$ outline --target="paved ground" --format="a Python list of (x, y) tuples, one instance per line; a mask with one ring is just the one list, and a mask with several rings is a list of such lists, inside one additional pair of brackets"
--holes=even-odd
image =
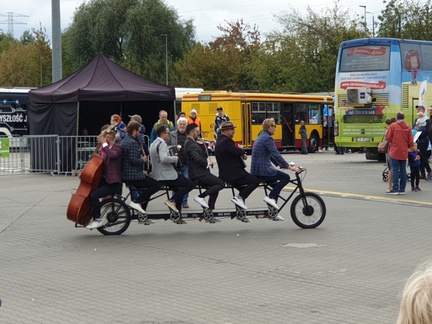
[[(327, 205), (327, 218), (321, 226), (312, 230), (302, 230), (291, 222), (288, 207), (283, 212), (285, 223), (258, 219), (247, 224), (225, 218), (220, 224), (206, 224), (191, 220), (186, 226), (160, 220), (148, 227), (134, 223), (123, 235), (107, 237), (96, 231), (75, 228), (65, 215), (72, 189), (80, 183), (77, 177), (38, 175), (0, 176), (0, 299), (0, 323), (201, 323), (395, 323), (404, 282), (417, 264), (430, 258), (432, 216), (430, 210), (432, 183), (421, 182), (421, 193), (409, 193), (405, 196), (385, 196), (387, 185), (380, 179), (384, 167), (381, 163), (365, 161), (362, 154), (333, 155), (329, 151), (305, 156), (294, 154), (283, 155), (288, 160), (308, 168), (304, 184), (307, 189), (321, 194)], [(216, 205), (222, 209), (230, 206), (229, 191), (224, 190)], [(263, 206), (261, 192), (256, 192), (248, 202), (249, 207)], [(164, 209), (160, 201), (152, 205), (152, 209)], [(197, 205), (191, 201), (191, 207), (198, 210)]]

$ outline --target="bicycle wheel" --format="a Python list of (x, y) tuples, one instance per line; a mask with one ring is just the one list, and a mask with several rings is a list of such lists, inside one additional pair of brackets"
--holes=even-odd
[(326, 207), (324, 202), (322, 198), (318, 195), (314, 193), (305, 192), (303, 196), (299, 195), (295, 197), (291, 205), (291, 209), (290, 210), (292, 219), (296, 225), (302, 228), (314, 228), (320, 225), (324, 220), (326, 213)]
[(131, 221), (131, 217), (129, 209), (127, 205), (120, 199), (115, 198), (113, 199), (109, 199), (105, 201), (101, 204), (101, 216), (106, 217), (107, 223), (102, 227), (96, 229), (100, 232), (105, 235), (119, 235), (123, 233), (129, 226)]

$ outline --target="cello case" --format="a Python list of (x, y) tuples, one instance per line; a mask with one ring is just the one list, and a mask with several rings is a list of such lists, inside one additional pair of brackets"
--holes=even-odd
[(103, 157), (93, 152), (93, 155), (89, 162), (86, 164), (80, 176), (80, 184), (75, 194), (73, 194), (67, 209), (67, 219), (76, 223), (84, 226), (88, 224), (92, 217), (91, 213), (92, 207), (90, 201), (90, 196), (100, 185), (103, 173)]

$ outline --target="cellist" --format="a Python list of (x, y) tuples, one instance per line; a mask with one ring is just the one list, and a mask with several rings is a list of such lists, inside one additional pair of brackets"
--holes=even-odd
[(122, 179), (121, 175), (122, 169), (122, 149), (120, 145), (116, 143), (115, 139), (116, 131), (108, 125), (102, 126), (102, 132), (97, 139), (101, 147), (100, 152), (104, 161), (104, 165), (103, 178), (100, 187), (93, 192), (90, 196), (90, 201), (93, 208), (92, 213), (93, 220), (86, 226), (89, 229), (95, 229), (104, 226), (106, 220), (100, 214), (100, 198), (116, 194), (121, 194), (122, 190)]

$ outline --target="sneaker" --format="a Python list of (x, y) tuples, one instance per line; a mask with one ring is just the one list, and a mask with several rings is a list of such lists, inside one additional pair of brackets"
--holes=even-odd
[(418, 187), (416, 187), (417, 191), (421, 191), (422, 190)]
[(393, 189), (387, 189), (386, 193), (390, 193), (392, 190)]
[(186, 203), (181, 206), (184, 208), (189, 208), (189, 205)]
[(96, 229), (101, 227), (104, 226), (103, 218), (97, 218), (99, 219), (95, 219), (89, 223), (86, 227), (88, 229)]
[(175, 202), (174, 202), (170, 200), (166, 200), (164, 204), (169, 208), (176, 213), (180, 213), (179, 212), (176, 206)]
[(141, 206), (141, 205), (132, 201), (129, 203), (129, 207), (131, 207), (131, 208), (136, 210), (144, 214), (146, 214), (146, 212)]
[(405, 195), (406, 194), (405, 191), (402, 191), (397, 194), (401, 195)]
[(266, 196), (264, 199), (264, 203), (265, 202), (269, 205), (270, 205), (276, 209), (279, 210), (279, 208), (275, 200), (276, 199), (269, 198), (271, 197)]
[(386, 194), (398, 195), (400, 193), (398, 191), (390, 190), (391, 191), (387, 191)]
[(279, 214), (275, 217), (271, 219), (274, 221), (285, 221), (285, 219), (281, 216)]
[(213, 217), (212, 219), (204, 221), (207, 223), (216, 223), (221, 222), (221, 220), (217, 218)]
[(204, 198), (198, 197), (200, 196), (198, 196), (194, 198), (194, 201), (201, 205), (204, 208), (208, 209), (209, 207), (205, 201)]
[(411, 190), (413, 192), (418, 192), (418, 189), (413, 187)]
[(144, 221), (138, 220), (138, 224), (149, 225), (154, 224), (155, 222), (155, 221), (148, 219), (147, 219)]
[(230, 200), (234, 203), (241, 208), (245, 210), (248, 209), (246, 205), (245, 205), (243, 200), (241, 196), (238, 195), (236, 196), (232, 199)]
[(180, 219), (174, 222), (174, 223), (179, 224), (187, 224), (187, 223), (184, 219), (180, 218)]

